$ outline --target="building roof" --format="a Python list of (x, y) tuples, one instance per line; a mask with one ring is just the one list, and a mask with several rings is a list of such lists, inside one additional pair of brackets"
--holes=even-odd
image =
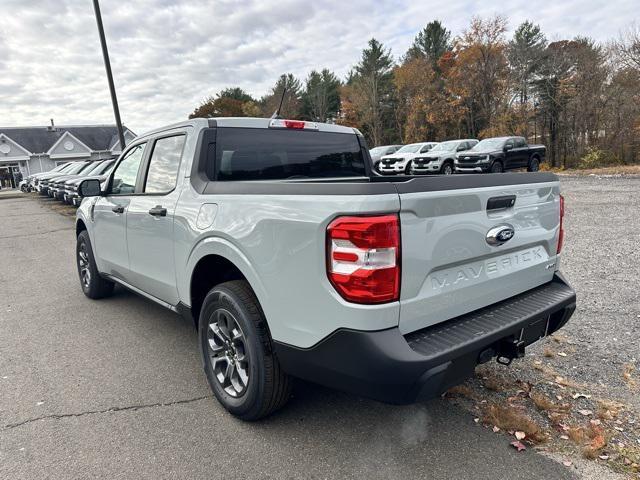
[[(53, 128), (45, 126), (27, 127), (0, 127), (0, 133), (4, 133), (8, 137), (26, 149), (33, 154), (46, 153), (65, 132), (69, 132), (92, 150), (96, 151), (105, 150), (109, 150), (113, 143), (114, 137), (117, 137), (117, 127), (114, 125), (94, 125), (92, 126), (56, 126)], [(129, 129), (124, 127), (125, 131)]]

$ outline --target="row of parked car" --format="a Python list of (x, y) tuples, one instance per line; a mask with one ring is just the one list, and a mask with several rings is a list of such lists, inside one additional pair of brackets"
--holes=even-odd
[(40, 195), (46, 195), (76, 206), (80, 204), (81, 198), (78, 192), (78, 186), (83, 180), (91, 178), (99, 180), (103, 188), (116, 161), (115, 157), (109, 159), (89, 161), (73, 162), (62, 164), (49, 171), (32, 175), (28, 177), (21, 182), (20, 188), (25, 192), (37, 191)]
[(498, 173), (508, 170), (525, 168), (532, 172), (539, 171), (540, 163), (545, 160), (546, 148), (542, 145), (528, 145), (524, 137), (496, 137), (482, 140), (472, 139), (460, 139), (441, 142), (423, 142), (404, 145), (389, 145), (376, 147), (369, 151), (373, 161), (375, 171), (383, 175), (410, 175), (468, 173)]

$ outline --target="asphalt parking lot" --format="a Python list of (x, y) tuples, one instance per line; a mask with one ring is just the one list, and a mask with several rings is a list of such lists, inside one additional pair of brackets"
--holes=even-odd
[[(120, 288), (113, 297), (99, 302), (86, 299), (79, 288), (74, 259), (75, 244), (73, 219), (68, 209), (53, 207), (50, 200), (29, 197), (0, 199), (0, 417), (0, 479), (71, 478), (425, 478), (451, 479), (576, 478), (579, 472), (530, 449), (517, 453), (506, 438), (476, 424), (472, 414), (445, 399), (404, 407), (389, 406), (300, 382), (288, 407), (262, 422), (249, 424), (233, 419), (213, 400), (202, 371), (194, 328), (182, 318)], [(580, 307), (568, 329), (584, 352), (577, 375), (595, 374), (594, 382), (605, 385), (621, 363), (640, 358), (638, 342), (640, 307), (637, 285), (640, 269), (635, 259), (640, 229), (639, 206), (640, 178), (608, 179), (563, 179), (568, 204), (567, 245), (562, 265), (579, 294)], [(621, 380), (611, 387), (634, 403)]]

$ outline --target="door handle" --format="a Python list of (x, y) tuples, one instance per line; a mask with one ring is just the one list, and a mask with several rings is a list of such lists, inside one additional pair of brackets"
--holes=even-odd
[(148, 213), (153, 216), (161, 217), (165, 217), (167, 214), (167, 209), (159, 205), (157, 205), (149, 210)]
[(516, 199), (516, 195), (506, 195), (504, 196), (488, 198), (486, 209), (488, 211), (493, 210), (510, 208), (514, 206)]
[(119, 205), (112, 207), (112, 211), (115, 213), (120, 214), (124, 213), (124, 207)]

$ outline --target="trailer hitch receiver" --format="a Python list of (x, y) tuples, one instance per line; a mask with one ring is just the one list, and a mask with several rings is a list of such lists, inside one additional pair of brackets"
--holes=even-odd
[(496, 360), (500, 364), (508, 366), (514, 358), (522, 358), (525, 354), (525, 342), (517, 338), (511, 337), (501, 341), (498, 346), (498, 354)]

